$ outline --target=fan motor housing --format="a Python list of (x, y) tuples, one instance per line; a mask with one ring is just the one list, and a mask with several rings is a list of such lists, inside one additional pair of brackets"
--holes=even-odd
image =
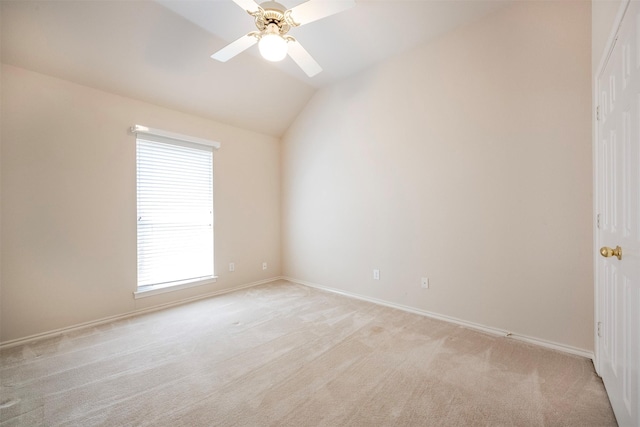
[(280, 11), (281, 15), (288, 9), (283, 5), (274, 1), (267, 1), (262, 3), (261, 2), (260, 6), (263, 10), (267, 11), (268, 10)]
[(259, 31), (264, 32), (270, 24), (274, 24), (278, 27), (280, 35), (286, 34), (291, 28), (285, 17), (286, 7), (281, 4), (274, 1), (268, 1), (260, 4), (260, 11), (251, 14), (255, 17), (255, 24)]

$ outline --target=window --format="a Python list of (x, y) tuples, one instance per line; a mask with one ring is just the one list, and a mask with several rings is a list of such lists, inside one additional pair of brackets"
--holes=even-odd
[(214, 278), (213, 147), (217, 148), (216, 143), (203, 144), (197, 139), (136, 126), (132, 130), (137, 133), (136, 145), (137, 159), (137, 253), (138, 293), (178, 286), (183, 287)]

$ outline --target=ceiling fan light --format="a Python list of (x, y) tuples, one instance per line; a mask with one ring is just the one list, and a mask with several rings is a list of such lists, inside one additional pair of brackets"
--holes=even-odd
[(283, 60), (287, 54), (288, 49), (286, 40), (278, 34), (264, 34), (261, 38), (258, 44), (259, 50), (264, 59), (269, 61), (276, 62)]

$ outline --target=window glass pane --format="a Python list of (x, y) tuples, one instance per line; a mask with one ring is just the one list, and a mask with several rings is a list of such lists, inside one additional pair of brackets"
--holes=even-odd
[(137, 185), (138, 287), (205, 278), (213, 276), (213, 177), (212, 152), (210, 147), (202, 146), (163, 143), (137, 138)]

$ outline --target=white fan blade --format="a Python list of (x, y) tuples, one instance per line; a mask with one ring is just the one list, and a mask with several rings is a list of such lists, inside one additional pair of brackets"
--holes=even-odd
[(355, 0), (310, 0), (291, 9), (291, 17), (295, 23), (302, 25), (324, 18), (343, 11), (355, 6)]
[(259, 9), (259, 5), (253, 0), (233, 0), (236, 4), (246, 11), (249, 12), (257, 12)]
[(257, 38), (251, 35), (247, 34), (228, 45), (223, 48), (212, 55), (211, 54), (211, 58), (215, 59), (221, 62), (225, 62), (252, 46), (257, 42)]
[(302, 46), (299, 42), (293, 40), (288, 42), (288, 54), (305, 73), (311, 78), (323, 70), (319, 65), (311, 56)]

